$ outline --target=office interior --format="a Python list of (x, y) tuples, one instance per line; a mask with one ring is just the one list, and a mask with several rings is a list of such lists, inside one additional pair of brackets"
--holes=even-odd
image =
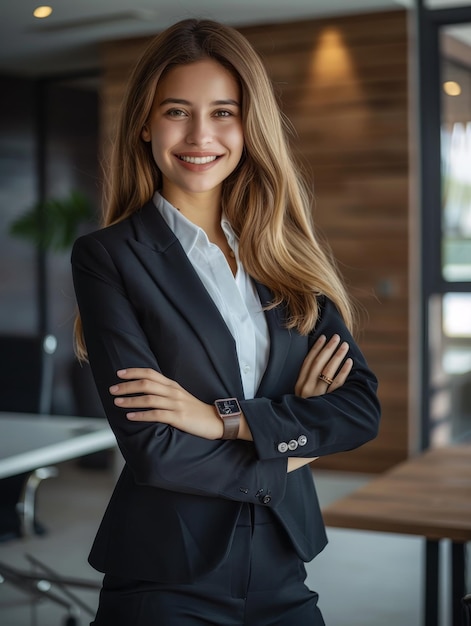
[[(357, 339), (379, 381), (383, 414), (379, 437), (361, 449), (320, 459), (312, 467), (323, 507), (429, 448), (468, 444), (471, 440), (471, 3), (454, 0), (355, 0), (284, 3), (270, 7), (261, 0), (247, 4), (247, 14), (205, 2), (206, 15), (234, 24), (251, 41), (266, 63), (284, 112), (293, 123), (292, 144), (313, 183), (316, 201), (313, 208), (316, 227), (327, 238), (358, 309)], [(53, 383), (48, 414), (104, 418), (87, 366), (79, 366), (73, 354), (72, 335), (75, 305), (70, 273), (70, 242), (39, 246), (37, 238), (14, 235), (11, 226), (41, 201), (72, 201), (74, 192), (82, 194), (87, 209), (73, 227), (74, 236), (98, 228), (103, 178), (118, 109), (130, 70), (152, 33), (181, 18), (197, 13), (192, 3), (181, 2), (164, 16), (149, 5), (140, 13), (125, 2), (98, 1), (84, 4), (70, 23), (58, 5), (42, 25), (31, 22), (30, 37), (54, 37), (58, 47), (28, 56), (4, 50), (10, 37), (0, 37), (0, 196), (0, 336), (53, 335), (58, 343), (53, 355)], [(423, 547), (420, 537), (328, 528), (329, 546), (308, 567), (308, 583), (320, 593), (320, 605), (329, 626), (414, 626), (422, 623)], [(27, 568), (26, 554), (33, 554), (63, 574), (98, 581), (101, 577), (86, 564), (87, 553), (116, 477), (116, 452), (106, 451), (57, 465), (60, 474), (41, 483), (36, 503), (46, 533), (0, 542), (0, 561)], [(37, 602), (5, 581), (0, 587), (0, 623), (10, 626), (63, 624), (64, 608), (49, 601)], [(77, 591), (92, 608), (97, 602), (97, 590)], [(439, 620), (441, 626), (460, 626), (449, 621), (445, 598)], [(443, 571), (440, 584), (445, 596), (451, 572)], [(75, 623), (87, 624), (90, 616), (82, 610)], [(467, 569), (467, 587), (471, 593), (471, 575)], [(1, 356), (14, 360), (14, 351)]]

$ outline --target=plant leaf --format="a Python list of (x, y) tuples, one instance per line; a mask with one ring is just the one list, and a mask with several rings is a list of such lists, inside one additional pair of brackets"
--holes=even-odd
[(92, 220), (94, 216), (92, 205), (84, 195), (77, 191), (72, 191), (69, 196), (61, 199), (51, 199), (36, 204), (13, 222), (10, 226), (10, 235), (27, 240), (44, 250), (60, 251), (68, 249), (76, 238), (78, 229), (81, 223)]

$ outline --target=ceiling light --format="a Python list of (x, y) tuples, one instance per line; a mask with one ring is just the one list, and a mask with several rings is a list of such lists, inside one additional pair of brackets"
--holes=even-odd
[(49, 17), (52, 13), (53, 11), (52, 7), (48, 6), (38, 6), (33, 12), (34, 17), (41, 19)]
[(460, 84), (455, 81), (446, 81), (443, 85), (443, 89), (446, 94), (452, 96), (457, 96), (461, 94), (461, 88)]

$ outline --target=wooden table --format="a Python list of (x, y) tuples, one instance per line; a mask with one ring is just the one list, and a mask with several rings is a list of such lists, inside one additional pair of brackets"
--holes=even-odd
[(438, 626), (439, 577), (440, 563), (439, 542), (444, 539), (451, 540), (452, 579), (451, 584), (451, 624), (457, 626), (461, 624), (461, 599), (465, 595), (466, 561), (466, 542), (471, 541), (471, 445), (460, 445), (429, 450), (395, 467), (349, 495), (327, 506), (323, 511), (325, 523), (329, 526), (344, 528), (423, 536), (426, 540), (425, 566), (424, 625), (429, 626)]

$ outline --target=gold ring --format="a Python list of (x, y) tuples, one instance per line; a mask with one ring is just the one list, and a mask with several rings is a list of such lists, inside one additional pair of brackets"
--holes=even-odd
[(322, 373), (317, 377), (326, 383), (330, 386), (333, 382), (333, 379), (330, 378)]

